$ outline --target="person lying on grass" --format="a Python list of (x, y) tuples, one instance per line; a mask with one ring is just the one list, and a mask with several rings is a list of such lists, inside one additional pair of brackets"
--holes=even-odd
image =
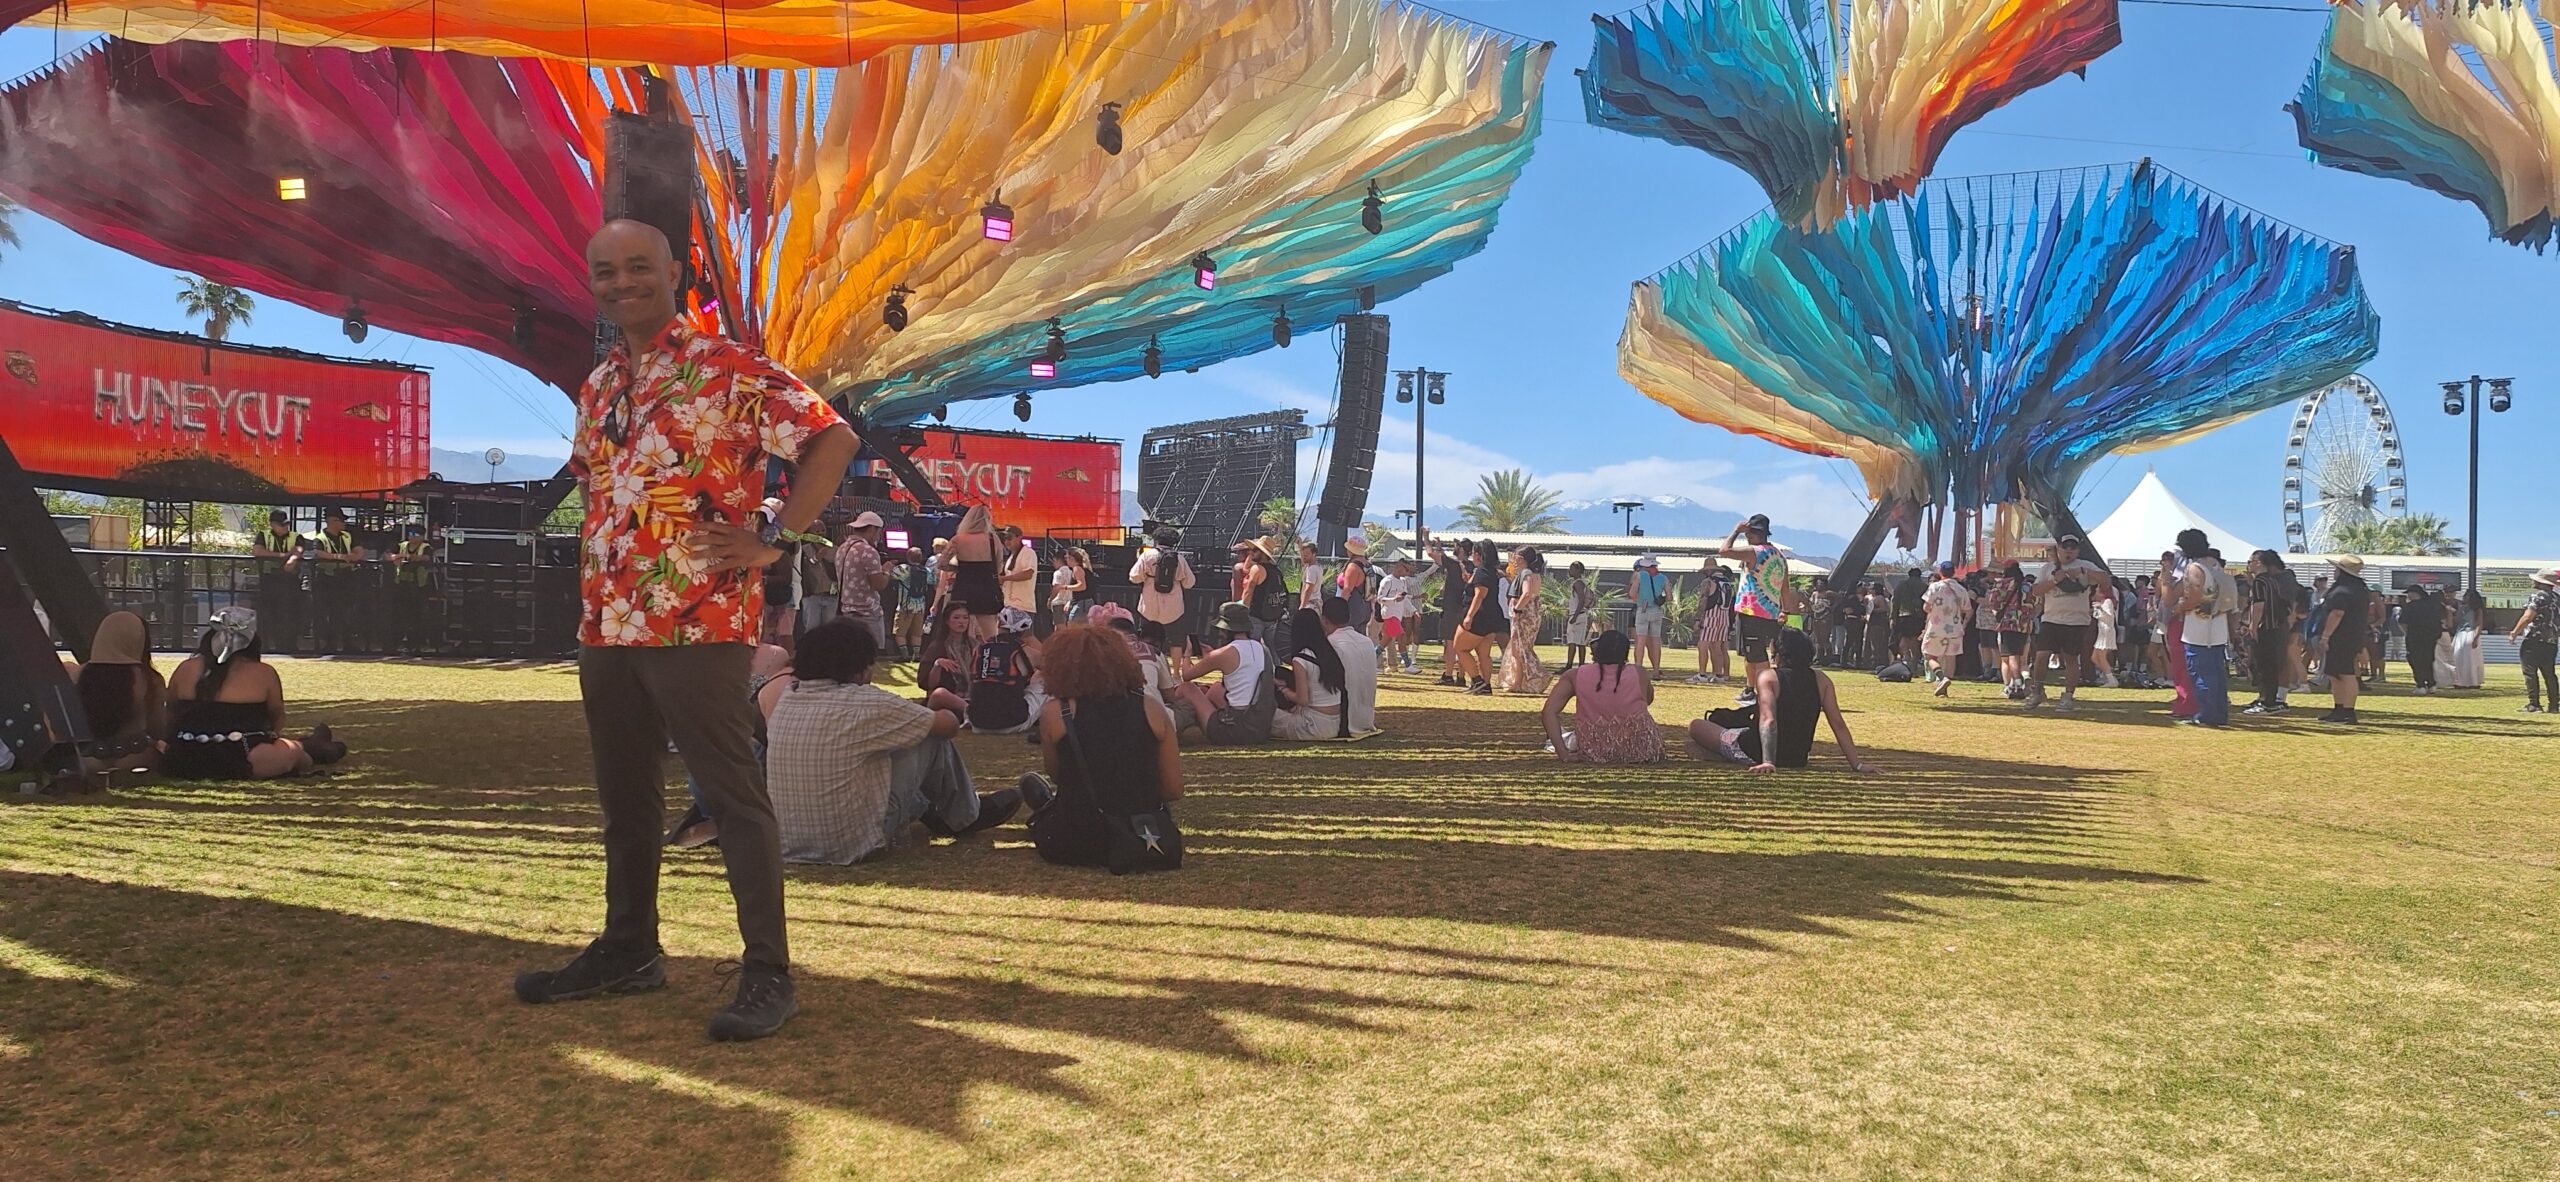
[(1837, 702), (1832, 679), (1814, 667), (1815, 648), (1809, 635), (1792, 627), (1780, 633), (1776, 665), (1759, 673), (1757, 710), (1726, 707), (1690, 724), (1691, 752), (1700, 759), (1744, 765), (1755, 774), (1808, 766), (1817, 716), (1827, 718), (1834, 738), (1851, 771), (1871, 774), (1875, 767), (1862, 761)]

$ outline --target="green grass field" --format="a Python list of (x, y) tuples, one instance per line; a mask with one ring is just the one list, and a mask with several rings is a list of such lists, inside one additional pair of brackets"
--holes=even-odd
[[(276, 785), (152, 785), (85, 802), (0, 808), (0, 1176), (19, 1179), (318, 1178), (2531, 1178), (2560, 1178), (2560, 721), (2522, 714), (2512, 669), (2484, 692), (2415, 699), (2397, 682), (2368, 697), (2361, 730), (2325, 731), (2305, 711), (2215, 734), (2165, 725), (2157, 694), (2092, 691), (2079, 715), (2025, 717), (1983, 685), (1944, 701), (1854, 675), (1839, 684), (1879, 776), (1847, 777), (1825, 741), (1814, 772), (1762, 779), (1680, 758), (1650, 769), (1567, 769), (1540, 755), (1532, 702), (1399, 688), (1381, 703), (1388, 737), (1360, 744), (1195, 753), (1188, 869), (1135, 880), (1045, 866), (1018, 825), (853, 868), (794, 868), (789, 889), (802, 1016), (774, 1042), (714, 1046), (701, 1027), (723, 1001), (709, 967), (737, 947), (715, 854), (674, 854), (664, 888), (672, 987), (643, 997), (534, 1009), (511, 1000), (512, 973), (562, 958), (599, 923), (601, 870), (572, 670), (298, 662), (283, 669), (303, 721), (332, 720), (358, 753), (333, 775)], [(992, 787), (1034, 764), (1020, 742), (966, 739), (974, 770)], [(1656, 707), (1673, 724), (1728, 696), (1678, 685)]]

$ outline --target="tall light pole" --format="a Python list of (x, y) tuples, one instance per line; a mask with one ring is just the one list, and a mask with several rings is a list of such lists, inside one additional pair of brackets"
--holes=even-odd
[(1638, 531), (1634, 523), (1635, 514), (1643, 507), (1643, 501), (1622, 499), (1611, 502), (1613, 509), (1624, 516), (1623, 531), (1625, 536), (1638, 536)]
[[(2467, 380), (2468, 396), (2466, 401), (2466, 382), (2459, 380), (2442, 383), (2444, 411), (2459, 417), (2468, 408), (2470, 416), (2468, 490), (2468, 523), (2466, 541), (2467, 570), (2465, 587), (2466, 595), (2478, 593), (2478, 556), (2479, 470), (2482, 406), (2493, 412), (2503, 413), (2509, 409), (2512, 399), (2512, 378), (2485, 378), (2475, 374)], [(2484, 383), (2488, 388), (2486, 397), (2481, 396)]]
[(1450, 374), (1418, 367), (1411, 370), (1396, 372), (1397, 382), (1396, 402), (1414, 404), (1416, 419), (1416, 490), (1414, 516), (1414, 548), (1418, 555), (1427, 540), (1427, 528), (1421, 515), (1427, 503), (1424, 497), (1425, 442), (1427, 437), (1425, 426), (1427, 405), (1445, 403), (1445, 380)]

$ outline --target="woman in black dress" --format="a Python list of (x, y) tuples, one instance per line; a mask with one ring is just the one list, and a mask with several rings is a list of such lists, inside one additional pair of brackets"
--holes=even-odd
[(993, 533), (991, 516), (984, 504), (970, 507), (952, 538), (944, 562), (945, 602), (965, 605), (969, 612), (973, 638), (981, 642), (994, 636), (997, 614), (1004, 605), (997, 569), (1001, 549)]
[(280, 676), (261, 659), (255, 612), (235, 605), (217, 609), (195, 655), (183, 662), (170, 678), (170, 734), (161, 763), (162, 774), (179, 779), (261, 779), (300, 775), (344, 757), (345, 745), (335, 742), (326, 726), (316, 727), (305, 740), (283, 735), (284, 707)]

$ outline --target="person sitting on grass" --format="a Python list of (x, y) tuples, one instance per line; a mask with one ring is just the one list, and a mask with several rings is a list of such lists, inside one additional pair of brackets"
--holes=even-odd
[[(1245, 603), (1230, 602), (1220, 607), (1209, 625), (1221, 646), (1177, 669), (1180, 680), (1169, 709), (1179, 729), (1198, 728), (1207, 742), (1217, 745), (1250, 745), (1269, 741), (1276, 708), (1269, 647), (1250, 635), (1254, 623)], [(1198, 679), (1214, 672), (1221, 677), (1214, 690), (1201, 684)]]
[[(1660, 762), (1664, 753), (1661, 732), (1649, 713), (1654, 686), (1644, 670), (1629, 663), (1633, 643), (1625, 633), (1612, 629), (1601, 634), (1589, 645), (1591, 662), (1569, 668), (1550, 690), (1542, 713), (1550, 749), (1560, 761), (1615, 765)], [(1566, 730), (1562, 724), (1566, 705), (1574, 706), (1574, 729)]]
[(1347, 598), (1328, 599), (1321, 610), (1324, 638), (1340, 659), (1344, 673), (1344, 708), (1350, 734), (1364, 734), (1376, 729), (1376, 702), (1379, 678), (1379, 652), (1355, 622), (1355, 607)]
[(169, 677), (170, 731), (160, 763), (163, 774), (178, 779), (239, 780), (297, 776), (342, 759), (348, 751), (322, 724), (301, 741), (284, 736), (284, 698), (279, 674), (262, 660), (255, 611), (234, 605), (216, 609), (197, 650)]
[(1177, 728), (1168, 709), (1143, 694), (1144, 675), (1128, 643), (1109, 627), (1081, 624), (1058, 628), (1048, 640), (1044, 677), (1051, 693), (1038, 718), (1043, 770), (1024, 774), (1016, 787), (1033, 811), (1027, 826), (1041, 859), (1059, 865), (1100, 866), (1108, 864), (1112, 840), (1109, 818), (1149, 812), (1184, 795)]
[(963, 724), (955, 710), (916, 704), (869, 683), (880, 646), (867, 625), (843, 618), (809, 631), (795, 653), (796, 678), (768, 722), (767, 779), (785, 861), (843, 865), (873, 857), (902, 842), (910, 825), (919, 822), (938, 836), (961, 837), (1003, 824), (1019, 811), (1022, 797), (1012, 788), (980, 796), (951, 738)]
[[(747, 695), (757, 708), (752, 746), (758, 763), (761, 767), (768, 742), (768, 725), (774, 708), (793, 682), (792, 652), (778, 645), (759, 645), (751, 661)], [(709, 818), (699, 779), (688, 773), (686, 786), (689, 799), (688, 809), (668, 830), (662, 844), (675, 848), (689, 850), (716, 845), (718, 838), (717, 824)]]
[(929, 693), (944, 691), (965, 699), (969, 692), (970, 671), (975, 663), (977, 642), (973, 632), (974, 615), (966, 603), (954, 599), (945, 602), (928, 629), (917, 657), (917, 687)]
[(1322, 613), (1312, 608), (1299, 608), (1292, 616), (1288, 633), (1295, 647), (1286, 660), (1287, 675), (1276, 678), (1276, 687), (1284, 707), (1276, 711), (1271, 726), (1271, 737), (1278, 740), (1303, 741), (1335, 738), (1346, 730), (1343, 716), (1344, 670), (1339, 653), (1325, 637)]
[(1715, 710), (1689, 726), (1692, 753), (1701, 759), (1743, 765), (1756, 774), (1808, 766), (1817, 717), (1826, 718), (1843, 757), (1853, 772), (1871, 773), (1876, 769), (1861, 760), (1829, 676), (1814, 667), (1814, 644), (1800, 629), (1788, 628), (1779, 635), (1776, 666), (1760, 672), (1756, 710), (1733, 708)]
[(148, 771), (158, 760), (158, 741), (166, 732), (166, 683), (151, 663), (147, 626), (140, 616), (127, 610), (106, 615), (93, 636), (89, 659), (74, 673), (74, 685), (93, 736), (86, 761), (87, 771)]
[(1030, 612), (1008, 607), (999, 613), (998, 632), (978, 647), (968, 680), (966, 716), (973, 731), (982, 735), (1017, 734), (1029, 730), (1035, 718), (1041, 694), (1036, 651), (1029, 636), (1034, 622)]

